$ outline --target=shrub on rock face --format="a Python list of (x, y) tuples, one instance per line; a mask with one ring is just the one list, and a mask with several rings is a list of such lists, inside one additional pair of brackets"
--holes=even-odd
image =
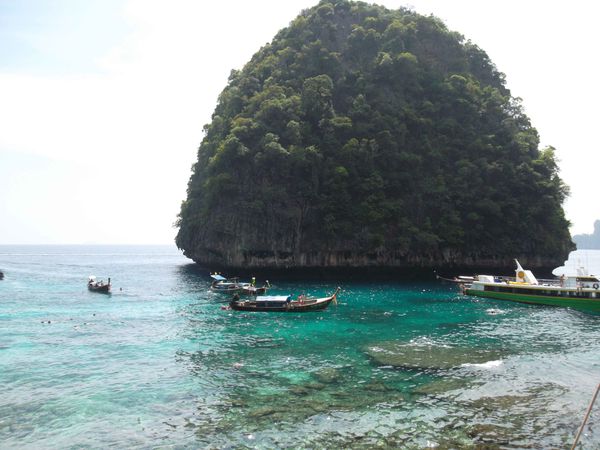
[(505, 87), (504, 78), (481, 49), (449, 30), (436, 17), (425, 17), (403, 8), (393, 11), (366, 3), (330, 0), (304, 12), (276, 35), (272, 42), (259, 50), (241, 71), (233, 71), (205, 131), (178, 223), (177, 245), (198, 262), (234, 266), (351, 266), (462, 263), (504, 263), (517, 256), (534, 263), (561, 262), (572, 245), (562, 207), (567, 190), (559, 177), (552, 148), (539, 150), (539, 138), (518, 102)]

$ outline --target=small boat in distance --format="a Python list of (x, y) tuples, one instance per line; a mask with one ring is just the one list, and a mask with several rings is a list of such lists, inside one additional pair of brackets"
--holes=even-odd
[(1, 281), (4, 277), (4, 274), (1, 270), (0, 272), (0, 279)]
[(87, 283), (88, 290), (95, 292), (106, 293), (110, 293), (111, 285), (111, 280), (109, 276), (107, 284), (102, 280), (97, 281), (95, 276), (91, 275), (88, 279), (88, 285)]
[(519, 262), (515, 260), (517, 267), (515, 271), (515, 277), (511, 277), (487, 275), (477, 275), (471, 283), (459, 283), (460, 290), (467, 295), (532, 304), (567, 307), (587, 312), (600, 313), (600, 277), (588, 274), (586, 269), (579, 268), (576, 275), (561, 275), (560, 278), (549, 280), (537, 279), (530, 270), (524, 270)]
[(213, 280), (211, 284), (211, 290), (215, 292), (228, 293), (234, 294), (239, 293), (247, 295), (257, 295), (264, 294), (270, 286), (268, 280), (265, 285), (261, 287), (256, 287), (256, 279), (253, 277), (251, 282), (240, 282), (238, 278), (226, 278), (219, 274), (215, 273), (210, 275)]
[(472, 276), (459, 276), (452, 278), (448, 278), (440, 276), (436, 274), (436, 279), (442, 280), (448, 282), (458, 284), (466, 284), (471, 283), (476, 279)]
[(251, 283), (241, 283), (238, 278), (226, 278), (219, 274), (215, 273), (210, 275), (213, 280), (211, 284), (211, 290), (215, 292), (228, 293), (234, 293), (241, 292), (244, 286), (249, 287)]
[(233, 310), (244, 311), (269, 312), (304, 312), (324, 310), (333, 302), (337, 302), (336, 297), (341, 289), (339, 286), (331, 296), (320, 298), (309, 297), (301, 295), (294, 300), (291, 295), (269, 296), (258, 297), (253, 299), (241, 300), (236, 294), (229, 305)]

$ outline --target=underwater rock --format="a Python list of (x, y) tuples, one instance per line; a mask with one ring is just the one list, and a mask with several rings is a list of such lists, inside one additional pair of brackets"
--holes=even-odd
[(481, 443), (494, 445), (494, 447), (482, 447), (485, 448), (502, 448), (501, 446), (510, 443), (512, 434), (514, 438), (514, 431), (509, 427), (503, 427), (499, 425), (489, 424), (473, 424), (468, 427), (467, 434), (473, 439), (481, 445)]
[(314, 381), (313, 382), (309, 382), (304, 384), (303, 386), (309, 389), (316, 390), (321, 390), (325, 388), (327, 386), (323, 383), (322, 383)]
[(385, 341), (367, 347), (366, 352), (377, 364), (399, 368), (416, 369), (448, 369), (458, 367), (464, 364), (480, 364), (500, 358), (500, 352), (492, 350), (478, 349), (467, 347), (450, 347), (439, 345), (418, 345), (393, 341)]
[(333, 368), (324, 368), (319, 370), (313, 374), (316, 379), (321, 383), (330, 384), (336, 382), (340, 379), (340, 373), (337, 369)]
[(273, 415), (276, 413), (280, 412), (279, 410), (273, 407), (265, 406), (263, 407), (259, 407), (248, 413), (248, 417), (255, 418)]
[(311, 390), (305, 387), (301, 386), (294, 386), (289, 389), (289, 391), (292, 393), (299, 396), (303, 396), (308, 395), (311, 391)]
[(443, 378), (419, 386), (414, 389), (413, 393), (417, 394), (426, 395), (436, 395), (443, 394), (447, 392), (459, 389), (464, 389), (470, 380), (462, 378)]
[(388, 387), (384, 384), (380, 382), (372, 382), (364, 385), (364, 389), (367, 390), (375, 392), (386, 392), (388, 391)]
[(471, 401), (471, 405), (477, 409), (482, 411), (493, 412), (500, 410), (505, 410), (503, 411), (511, 410), (517, 407), (533, 407), (531, 403), (535, 401), (537, 397), (534, 395), (528, 394), (526, 395), (505, 395), (494, 397), (484, 397)]

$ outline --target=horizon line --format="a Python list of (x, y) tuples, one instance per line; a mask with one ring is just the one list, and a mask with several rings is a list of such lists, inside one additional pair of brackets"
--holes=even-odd
[(176, 246), (176, 245), (173, 241), (173, 243), (111, 243), (0, 243), (0, 246)]

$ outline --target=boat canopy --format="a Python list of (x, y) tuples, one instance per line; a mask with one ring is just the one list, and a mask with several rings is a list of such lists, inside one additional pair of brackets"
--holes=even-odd
[(226, 278), (219, 274), (211, 274), (210, 277), (217, 281), (225, 281), (226, 279)]
[(273, 295), (271, 296), (265, 296), (259, 297), (258, 301), (265, 302), (263, 301), (270, 302), (284, 302), (289, 298), (292, 296), (288, 295)]

